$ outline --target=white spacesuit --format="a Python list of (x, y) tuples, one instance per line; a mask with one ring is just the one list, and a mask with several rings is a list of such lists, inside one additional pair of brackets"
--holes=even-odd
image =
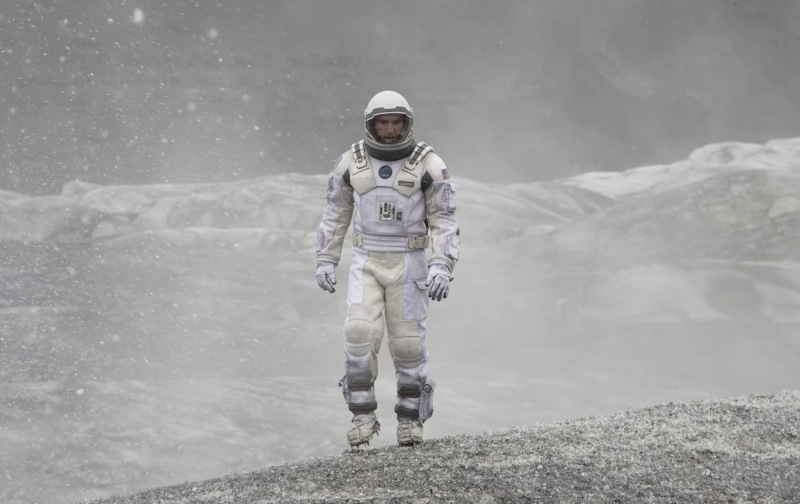
[[(327, 205), (319, 228), (316, 261), (317, 282), (322, 289), (334, 292), (335, 279), (334, 268), (340, 260), (344, 239), (352, 219), (354, 231), (347, 301), (348, 313), (344, 327), (346, 373), (340, 384), (354, 420), (347, 437), (351, 447), (367, 443), (380, 428), (375, 412), (377, 406), (373, 386), (377, 373), (377, 356), (386, 328), (389, 349), (396, 369), (397, 393), (398, 441), (402, 446), (422, 442), (422, 424), (433, 412), (434, 381), (428, 379), (428, 354), (426, 346), (426, 322), (429, 298), (440, 300), (447, 297), (453, 270), (457, 261), (460, 238), (455, 218), (457, 185), (452, 183), (444, 162), (424, 142), (414, 142), (412, 109), (401, 95), (392, 91), (384, 91), (373, 97), (365, 111), (366, 137), (339, 158), (328, 180)], [(425, 251), (429, 246), (432, 250), (428, 258)]]

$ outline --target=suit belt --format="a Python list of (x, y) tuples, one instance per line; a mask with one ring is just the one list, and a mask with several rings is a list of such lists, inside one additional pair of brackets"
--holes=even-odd
[(366, 249), (364, 250), (379, 252), (400, 252), (419, 249), (426, 249), (430, 243), (430, 235), (415, 237), (409, 237), (382, 235), (361, 235), (354, 232), (353, 237), (353, 245), (359, 247)]

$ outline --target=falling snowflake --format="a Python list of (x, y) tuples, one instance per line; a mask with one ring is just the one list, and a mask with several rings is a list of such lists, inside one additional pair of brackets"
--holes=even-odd
[(133, 10), (132, 18), (132, 22), (138, 25), (143, 23), (145, 18), (144, 13), (141, 8), (137, 8)]

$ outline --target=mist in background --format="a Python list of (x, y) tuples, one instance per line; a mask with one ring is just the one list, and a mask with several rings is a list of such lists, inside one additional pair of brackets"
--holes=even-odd
[[(615, 412), (660, 403), (773, 392), (797, 388), (800, 349), (800, 139), (763, 143), (772, 138), (800, 137), (800, 2), (772, 0), (593, 0), (390, 2), (367, 1), (3, 0), (0, 11), (0, 454), (0, 502), (72, 502), (249, 470), (281, 462), (342, 453), (350, 417), (336, 383), (343, 373), (342, 339), (349, 253), (336, 271), (341, 281), (334, 296), (320, 291), (313, 278), (316, 232), (325, 202), (326, 177), (340, 153), (363, 136), (363, 108), (374, 93), (390, 88), (405, 94), (415, 111), (416, 138), (434, 145), (458, 183), (462, 254), (449, 300), (432, 305), (428, 341), (437, 388), (436, 417), (425, 426), (427, 438)], [(377, 395), (386, 432), (372, 446), (394, 444), (391, 408), (395, 392), (388, 351), (383, 351)], [(621, 173), (613, 171), (656, 163), (669, 165)]]
[[(27, 196), (0, 190), (0, 494), (0, 503), (74, 502), (255, 469), (292, 460), (342, 454), (352, 417), (336, 384), (344, 371), (342, 344), (350, 254), (343, 254), (336, 294), (321, 292), (313, 277), (316, 237), (327, 181), (326, 175), (285, 174), (224, 183), (103, 186), (73, 181), (61, 195)], [(464, 238), (452, 291), (446, 302), (432, 304), (427, 324), (432, 377), (437, 383), (435, 415), (425, 426), (425, 439), (618, 412), (630, 407), (796, 390), (800, 365), (800, 137), (760, 144), (729, 143), (706, 146), (669, 165), (618, 172), (584, 174), (553, 182), (498, 184), (458, 178), (458, 220)], [(384, 435), (372, 441), (371, 448), (394, 444), (395, 381), (385, 344), (375, 391)]]
[(328, 173), (339, 154), (362, 136), (363, 108), (372, 95), (387, 88), (403, 93), (415, 109), (416, 137), (434, 146), (457, 176), (496, 182), (548, 180), (594, 170), (618, 170), (679, 159), (698, 145), (723, 140), (759, 141), (795, 135), (800, 127), (800, 3), (793, 0), (636, 0), (504, 2), (453, 1), (392, 3), (361, 0), (342, 2), (268, 2), (252, 0), (75, 0), (71, 2), (6, 0), (0, 9), (0, 188), (30, 194), (58, 193), (66, 182), (77, 179), (104, 184), (218, 181), (289, 172)]

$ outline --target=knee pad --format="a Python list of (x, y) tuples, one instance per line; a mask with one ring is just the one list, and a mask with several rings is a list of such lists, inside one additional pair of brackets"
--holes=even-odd
[(391, 349), (393, 358), (395, 362), (399, 367), (408, 368), (413, 368), (419, 365), (423, 354), (421, 335), (418, 322), (414, 320), (400, 320), (396, 321), (394, 334), (391, 341)]
[(368, 304), (353, 304), (349, 307), (348, 316), (344, 328), (344, 332), (347, 351), (354, 356), (364, 356), (370, 353), (374, 330), (371, 309)]

